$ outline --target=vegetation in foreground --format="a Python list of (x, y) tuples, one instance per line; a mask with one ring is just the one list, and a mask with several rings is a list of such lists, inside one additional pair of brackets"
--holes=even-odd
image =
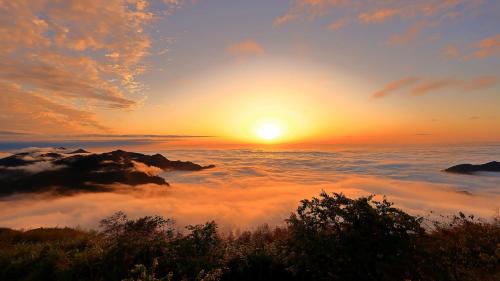
[(20, 231), (4, 228), (0, 230), (0, 280), (7, 280), (189, 280), (418, 280), (500, 280), (500, 222), (497, 218), (489, 223), (461, 214), (447, 221), (424, 226), (424, 219), (410, 215), (394, 207), (387, 201), (378, 202), (369, 197), (350, 199), (341, 194), (322, 193), (320, 197), (302, 201), (296, 212), (286, 220), (286, 226), (272, 229), (265, 225), (252, 232), (224, 235), (218, 232), (216, 222), (208, 222), (202, 225), (188, 226), (185, 233), (176, 232), (173, 221), (159, 216), (128, 219), (124, 213), (118, 213), (101, 221), (101, 231), (84, 231), (67, 228), (49, 228)]

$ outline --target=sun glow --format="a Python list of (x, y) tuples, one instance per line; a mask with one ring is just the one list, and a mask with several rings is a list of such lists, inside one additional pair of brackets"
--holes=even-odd
[(279, 123), (275, 122), (264, 122), (266, 123), (259, 124), (257, 127), (256, 133), (261, 139), (269, 141), (274, 140), (278, 138), (282, 135), (282, 128)]
[[(313, 141), (325, 138), (339, 122), (340, 118), (333, 119), (332, 109), (330, 99), (337, 98), (337, 102), (334, 115), (342, 113), (342, 102), (339, 97), (331, 94), (332, 90), (324, 82), (326, 70), (317, 65), (311, 65), (306, 62), (291, 60), (246, 62), (242, 64), (226, 65), (215, 70), (193, 78), (193, 82), (184, 84), (172, 93), (176, 106), (165, 112), (166, 107), (158, 107), (157, 114), (169, 114), (171, 120), (181, 120), (170, 124), (168, 129), (183, 134), (183, 132), (197, 132), (197, 134), (218, 136), (210, 140), (224, 143), (267, 144), (284, 144)], [(159, 126), (155, 118), (144, 124), (136, 124), (143, 127), (148, 124)], [(342, 75), (338, 74), (335, 79), (340, 85), (343, 80)], [(347, 92), (348, 90), (336, 85), (335, 91)], [(186, 116), (186, 112), (196, 112)]]

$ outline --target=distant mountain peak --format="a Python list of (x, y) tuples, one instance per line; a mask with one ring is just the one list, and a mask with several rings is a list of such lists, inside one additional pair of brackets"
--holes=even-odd
[(80, 148), (76, 150), (68, 153), (69, 154), (77, 154), (82, 153), (87, 154), (91, 152), (85, 150), (81, 148)]
[(472, 174), (478, 172), (500, 172), (500, 162), (494, 161), (493, 161), (483, 164), (476, 165), (472, 164), (461, 164), (453, 166), (444, 170), (445, 172), (463, 174)]
[(164, 178), (158, 175), (158, 171), (180, 170), (185, 171), (198, 171), (214, 167), (213, 165), (203, 166), (187, 161), (171, 161), (160, 154), (149, 155), (121, 150), (98, 154), (93, 154), (82, 149), (78, 149), (70, 153), (62, 154), (55, 152), (46, 152), (42, 154), (23, 152), (0, 159), (0, 197), (15, 193), (36, 193), (50, 190), (60, 194), (80, 192), (88, 192), (111, 191), (115, 183), (123, 184), (132, 186), (146, 184), (169, 185)]

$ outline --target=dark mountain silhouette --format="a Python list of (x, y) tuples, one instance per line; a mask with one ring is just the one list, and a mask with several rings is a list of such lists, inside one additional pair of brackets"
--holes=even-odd
[(85, 150), (80, 148), (81, 149), (78, 149), (74, 151), (67, 153), (70, 154), (75, 154), (84, 153), (86, 154), (91, 153)]
[(22, 152), (24, 153), (19, 153), (0, 159), (0, 166), (11, 167), (23, 166), (32, 163), (36, 161), (26, 159), (26, 157), (30, 155), (30, 153), (26, 152)]
[(48, 152), (50, 153), (41, 154), (40, 156), (42, 157), (57, 158), (61, 158), (64, 156), (61, 154), (53, 152)]
[(149, 183), (169, 186), (165, 179), (148, 171), (152, 166), (165, 171), (175, 170), (190, 171), (198, 171), (214, 167), (213, 165), (203, 166), (191, 162), (171, 161), (160, 154), (148, 155), (120, 150), (110, 152), (99, 154), (79, 154), (75, 155), (50, 152), (38, 155), (24, 152), (0, 159), (0, 197), (16, 193), (24, 193), (50, 191), (61, 194), (67, 194), (85, 191), (97, 192), (102, 191), (111, 191), (113, 182), (132, 186)]
[(472, 174), (476, 172), (500, 172), (500, 162), (493, 161), (488, 163), (478, 165), (470, 164), (462, 164), (453, 166), (444, 170), (446, 172), (464, 174)]

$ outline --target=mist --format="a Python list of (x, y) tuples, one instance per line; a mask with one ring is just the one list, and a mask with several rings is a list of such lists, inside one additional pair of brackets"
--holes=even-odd
[(158, 186), (153, 184), (139, 186), (132, 188), (126, 186), (116, 185), (113, 192), (97, 193), (82, 193), (71, 196), (54, 196), (49, 194), (25, 195), (14, 195), (0, 200), (0, 225), (13, 228), (25, 228), (63, 226), (80, 227), (86, 229), (98, 227), (99, 220), (118, 211), (123, 211), (133, 218), (149, 215), (159, 215), (174, 219), (180, 228), (189, 224), (197, 224), (215, 220), (223, 231), (252, 229), (264, 223), (272, 225), (282, 225), (291, 212), (295, 210), (301, 200), (318, 195), (321, 190), (329, 192), (341, 192), (351, 197), (356, 197), (375, 194), (378, 200), (384, 195), (398, 207), (410, 213), (427, 216), (432, 211), (442, 215), (455, 214), (461, 211), (488, 219), (494, 215), (500, 198), (496, 195), (477, 193), (473, 195), (457, 192), (449, 185), (393, 180), (370, 176), (351, 176), (330, 184), (299, 184), (287, 182), (276, 182), (270, 183), (258, 178), (247, 179), (247, 187), (235, 187), (230, 184), (213, 187), (191, 184), (174, 184), (169, 187)]

